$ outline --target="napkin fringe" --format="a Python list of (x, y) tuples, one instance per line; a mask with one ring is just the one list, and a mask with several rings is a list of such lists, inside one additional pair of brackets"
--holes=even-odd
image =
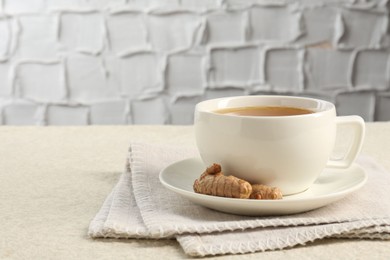
[[(203, 257), (209, 255), (240, 254), (269, 251), (278, 250), (294, 247), (300, 245), (305, 245), (321, 239), (333, 237), (336, 238), (344, 238), (344, 236), (350, 238), (350, 233), (351, 235), (354, 231), (356, 235), (355, 239), (361, 239), (365, 238), (358, 235), (358, 231), (366, 228), (373, 227), (374, 223), (370, 221), (357, 221), (346, 224), (330, 225), (326, 227), (322, 226), (314, 227), (314, 230), (306, 230), (302, 233), (299, 233), (295, 235), (289, 235), (285, 238), (278, 237), (276, 240), (270, 238), (265, 241), (257, 242), (253, 241), (245, 242), (233, 242), (221, 244), (204, 244), (201, 239), (194, 239), (193, 235), (183, 235), (176, 238), (186, 254), (192, 256)], [(382, 240), (386, 238), (374, 233), (376, 235)]]
[(100, 209), (95, 217), (91, 221), (89, 226), (88, 233), (87, 233), (90, 238), (102, 238), (107, 236), (106, 231), (104, 228), (104, 224), (107, 218), (108, 213), (111, 207), (113, 196), (113, 194), (117, 188), (119, 184), (118, 182), (105, 200), (102, 207)]

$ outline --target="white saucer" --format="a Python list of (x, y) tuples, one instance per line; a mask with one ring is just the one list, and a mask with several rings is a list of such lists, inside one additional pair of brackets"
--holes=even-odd
[(205, 167), (200, 159), (196, 158), (185, 159), (172, 164), (162, 170), (159, 177), (162, 184), (169, 189), (197, 204), (223, 212), (241, 215), (259, 216), (272, 215), (282, 215), (299, 213), (319, 208), (334, 202), (359, 189), (365, 184), (367, 177), (363, 169), (354, 163), (350, 168), (341, 170), (329, 169), (325, 169), (317, 181), (307, 191), (294, 195), (286, 196), (281, 200), (261, 200), (237, 199), (220, 197), (198, 194), (193, 191), (193, 185), (194, 181), (205, 169)]

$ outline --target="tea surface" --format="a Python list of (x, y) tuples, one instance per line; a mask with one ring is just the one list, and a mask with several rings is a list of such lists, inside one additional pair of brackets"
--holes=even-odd
[(272, 106), (257, 106), (255, 107), (241, 107), (229, 108), (221, 109), (214, 111), (215, 113), (228, 115), (249, 116), (286, 116), (299, 115), (315, 113), (313, 111), (305, 109), (292, 107)]

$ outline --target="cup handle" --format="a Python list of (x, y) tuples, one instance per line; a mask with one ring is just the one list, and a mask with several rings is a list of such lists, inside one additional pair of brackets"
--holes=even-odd
[(327, 163), (326, 167), (333, 168), (348, 168), (353, 162), (356, 158), (360, 151), (363, 143), (365, 131), (365, 124), (363, 119), (359, 116), (340, 116), (335, 119), (337, 125), (348, 125), (352, 127), (355, 134), (351, 145), (346, 153), (343, 158), (338, 160), (330, 159)]

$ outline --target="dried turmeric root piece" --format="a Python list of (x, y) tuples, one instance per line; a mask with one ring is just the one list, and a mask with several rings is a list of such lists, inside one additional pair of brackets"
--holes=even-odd
[(283, 195), (279, 188), (275, 187), (272, 187), (260, 184), (255, 184), (251, 185), (250, 183), (246, 181), (233, 176), (225, 176), (223, 173), (220, 165), (214, 163), (203, 172), (199, 179), (196, 179), (193, 185), (194, 191), (201, 194), (225, 197), (235, 198), (265, 200), (269, 200), (282, 199)]
[(283, 196), (282, 193), (279, 188), (275, 187), (272, 187), (264, 185), (259, 184), (256, 184), (252, 185), (252, 192), (250, 196), (250, 199), (269, 200), (282, 199)]
[(214, 164), (209, 167), (206, 170), (200, 177), (200, 178), (195, 180), (193, 187), (194, 191), (201, 194), (233, 198), (240, 198), (244, 199), (249, 198), (252, 192), (252, 186), (248, 182), (233, 176), (224, 176), (224, 175), (219, 164)]

